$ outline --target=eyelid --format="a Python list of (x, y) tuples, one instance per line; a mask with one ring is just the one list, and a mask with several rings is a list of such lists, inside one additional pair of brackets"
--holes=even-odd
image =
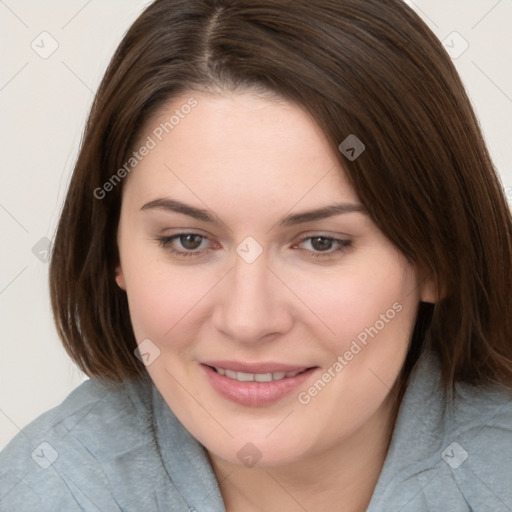
[(297, 237), (303, 238), (312, 237), (319, 237), (334, 238), (343, 237), (352, 238), (353, 236), (348, 233), (340, 232), (334, 232), (327, 230), (306, 230), (298, 234)]
[(205, 240), (211, 241), (209, 237), (201, 233), (190, 231), (181, 231), (176, 233), (168, 235), (157, 236), (155, 239), (159, 242), (159, 245), (169, 252), (182, 256), (197, 256), (204, 255), (205, 252), (208, 252), (213, 249), (209, 248), (200, 250), (181, 250), (172, 248), (172, 241), (178, 239), (182, 236), (190, 235), (202, 237), (201, 243)]
[(341, 253), (347, 252), (352, 246), (353, 242), (352, 238), (345, 238), (347, 239), (339, 238), (334, 235), (330, 235), (319, 233), (303, 235), (294, 245), (295, 246), (303, 244), (305, 242), (315, 238), (323, 238), (337, 244), (337, 248), (324, 251), (315, 251), (298, 248), (299, 251), (307, 252), (311, 256), (315, 258), (324, 258), (326, 259), (334, 257)]
[[(341, 253), (347, 252), (352, 246), (352, 239), (337, 238), (337, 236), (319, 232), (313, 232), (306, 234), (302, 234), (298, 241), (291, 246), (293, 248), (309, 240), (316, 238), (323, 238), (337, 244), (337, 248), (333, 250), (321, 251), (310, 250), (298, 247), (298, 251), (304, 253), (313, 258), (332, 258)], [(164, 236), (160, 236), (156, 238), (160, 246), (170, 253), (174, 254), (178, 257), (184, 257), (186, 258), (195, 257), (199, 258), (214, 250), (210, 247), (200, 250), (193, 249), (189, 250), (185, 249), (181, 250), (172, 247), (172, 241), (186, 235), (198, 236), (205, 240), (211, 241), (210, 237), (193, 231), (181, 231), (176, 233)]]

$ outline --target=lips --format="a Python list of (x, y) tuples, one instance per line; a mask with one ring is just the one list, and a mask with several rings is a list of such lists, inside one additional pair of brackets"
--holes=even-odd
[(209, 361), (200, 365), (214, 390), (224, 397), (236, 403), (247, 406), (260, 406), (269, 405), (287, 395), (294, 389), (305, 382), (309, 377), (316, 367), (312, 367), (275, 363), (267, 363), (251, 364), (232, 361)]
[(212, 367), (224, 369), (228, 369), (232, 371), (256, 374), (280, 372), (299, 372), (310, 368), (308, 365), (292, 365), (284, 363), (275, 363), (271, 362), (265, 363), (248, 363), (232, 361), (224, 361), (220, 360), (218, 361), (206, 361), (202, 364)]
[(243, 382), (269, 382), (283, 379), (293, 377), (300, 373), (300, 371), (288, 372), (271, 372), (261, 373), (239, 372), (234, 371), (229, 369), (225, 369), (220, 367), (211, 367), (219, 374), (238, 381)]
[(304, 366), (292, 366), (287, 364), (277, 363), (266, 363), (252, 364), (230, 361), (214, 361), (205, 363), (219, 374), (231, 379), (243, 382), (269, 382), (294, 377), (308, 368)]

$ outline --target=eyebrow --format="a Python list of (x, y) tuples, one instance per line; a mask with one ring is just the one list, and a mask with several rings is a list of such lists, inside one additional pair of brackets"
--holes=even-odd
[[(288, 227), (303, 223), (319, 220), (346, 213), (354, 213), (352, 212), (367, 214), (367, 210), (363, 205), (356, 203), (341, 203), (301, 212), (289, 215), (280, 220), (278, 224), (283, 227)], [(207, 209), (198, 208), (170, 198), (159, 198), (148, 202), (141, 207), (141, 210), (150, 210), (155, 209), (178, 213), (186, 215), (203, 222), (212, 223), (216, 223), (219, 221), (213, 217)]]

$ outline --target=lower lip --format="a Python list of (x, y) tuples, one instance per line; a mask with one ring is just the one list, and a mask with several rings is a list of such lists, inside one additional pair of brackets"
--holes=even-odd
[(315, 369), (313, 368), (308, 369), (293, 377), (284, 378), (280, 380), (267, 382), (243, 382), (221, 375), (207, 365), (201, 364), (200, 366), (206, 374), (212, 387), (220, 394), (224, 397), (238, 404), (246, 406), (258, 407), (268, 405), (276, 402), (290, 393), (306, 381)]

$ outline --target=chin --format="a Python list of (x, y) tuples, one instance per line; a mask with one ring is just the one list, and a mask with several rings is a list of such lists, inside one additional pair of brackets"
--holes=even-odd
[(247, 467), (271, 468), (290, 464), (295, 462), (306, 456), (304, 444), (297, 439), (287, 439), (283, 436), (281, 437), (277, 436), (271, 440), (272, 434), (259, 437), (246, 435), (235, 437), (228, 442), (222, 445), (218, 444), (218, 439), (204, 445), (209, 452), (229, 463)]

